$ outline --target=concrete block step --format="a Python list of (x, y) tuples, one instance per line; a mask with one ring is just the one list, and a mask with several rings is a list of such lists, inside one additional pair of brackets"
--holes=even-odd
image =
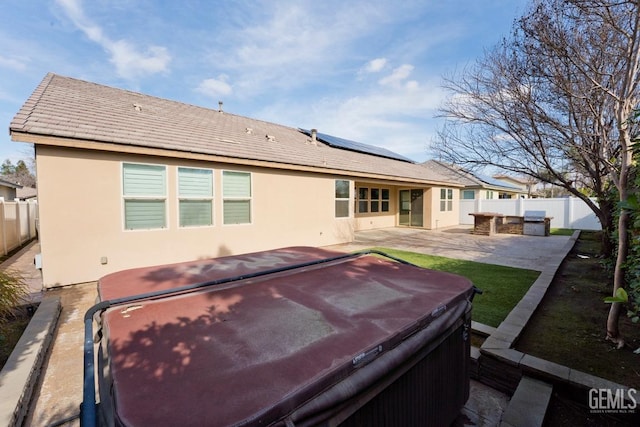
[(551, 384), (525, 376), (523, 376), (504, 413), (500, 426), (503, 427), (539, 427), (543, 425), (544, 419), (551, 396), (553, 388)]
[(60, 298), (50, 298), (42, 301), (10, 356), (0, 374), (0, 426), (21, 426), (26, 415), (31, 397), (39, 377), (40, 372), (52, 341), (61, 311)]

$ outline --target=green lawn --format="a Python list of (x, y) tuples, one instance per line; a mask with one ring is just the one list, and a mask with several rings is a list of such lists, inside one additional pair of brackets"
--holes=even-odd
[(550, 229), (550, 233), (551, 235), (564, 236), (572, 236), (574, 231), (576, 231), (574, 229), (558, 228), (552, 228)]
[(386, 248), (374, 248), (383, 252), (422, 267), (459, 274), (471, 280), (477, 288), (481, 289), (484, 293), (475, 296), (473, 304), (472, 319), (478, 322), (497, 327), (524, 295), (540, 273), (537, 271), (507, 267), (422, 254)]

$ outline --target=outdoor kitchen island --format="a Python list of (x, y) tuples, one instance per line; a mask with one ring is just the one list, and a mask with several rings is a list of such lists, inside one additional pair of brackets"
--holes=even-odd
[[(451, 425), (469, 396), (470, 309), (475, 289), (466, 277), (425, 269), (371, 252), (348, 254), (307, 247), (293, 247), (264, 252), (122, 271), (103, 277), (97, 286), (101, 302), (88, 311), (85, 317), (85, 376), (82, 425), (179, 425), (246, 426), (250, 425), (297, 426), (330, 425)], [(94, 366), (93, 323), (97, 318), (101, 333), (96, 366)], [(99, 387), (99, 406), (94, 391), (96, 381)]]
[(469, 215), (474, 216), (474, 223), (473, 234), (484, 235), (505, 234), (518, 234), (523, 235), (546, 236), (550, 236), (550, 224), (553, 217), (547, 217), (545, 211), (525, 211), (523, 216), (508, 215), (492, 212), (483, 212), (469, 213)]

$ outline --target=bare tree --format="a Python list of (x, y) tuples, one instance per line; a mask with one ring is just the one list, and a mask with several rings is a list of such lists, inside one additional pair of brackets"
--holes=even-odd
[[(627, 199), (632, 135), (637, 135), (636, 122), (631, 119), (639, 101), (640, 11), (638, 0), (534, 0), (527, 14), (515, 23), (513, 34), (463, 73), (446, 80), (445, 84), (452, 92), (451, 98), (441, 109), (441, 114), (448, 119), (434, 148), (441, 158), (469, 167), (495, 167), (561, 186), (587, 204), (599, 218), (604, 232), (603, 240), (605, 253), (613, 253), (609, 234), (614, 230), (615, 202), (609, 197), (611, 186), (615, 186), (621, 202)], [(613, 291), (624, 286), (624, 263), (628, 250), (628, 213), (623, 209), (619, 214), (617, 255)], [(607, 326), (607, 337), (620, 347), (624, 345), (618, 329), (621, 304), (612, 304)], [(576, 173), (587, 180), (599, 203), (595, 203), (581, 191), (570, 177)]]

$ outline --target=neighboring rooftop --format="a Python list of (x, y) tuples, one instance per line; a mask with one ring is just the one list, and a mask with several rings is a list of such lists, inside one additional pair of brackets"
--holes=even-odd
[(529, 185), (533, 184), (537, 181), (536, 180), (530, 177), (526, 178), (520, 177), (515, 177), (510, 175), (496, 174), (497, 175), (493, 175), (493, 178), (497, 180), (505, 180), (514, 182), (520, 184), (525, 185)]
[(312, 170), (313, 171), (427, 184), (459, 186), (457, 182), (437, 172), (407, 161), (380, 155), (336, 147), (325, 143), (323, 138), (315, 139), (294, 128), (240, 116), (217, 110), (195, 106), (49, 73), (18, 112), (10, 124), (12, 140), (42, 144), (115, 151), (144, 152), (145, 149), (155, 149), (157, 154), (178, 157), (190, 154), (205, 155), (213, 161), (257, 164), (277, 168)]
[(16, 191), (16, 197), (21, 200), (35, 199), (37, 196), (37, 189), (33, 187), (21, 187), (23, 188), (18, 188)]
[(468, 171), (458, 166), (435, 160), (430, 160), (420, 164), (424, 167), (432, 171), (440, 174), (458, 182), (469, 188), (484, 188), (499, 191), (520, 192), (523, 190), (519, 187), (510, 185), (497, 179), (473, 172)]
[(14, 182), (4, 177), (2, 178), (0, 178), (0, 185), (11, 188), (19, 189), (23, 187), (21, 184)]

